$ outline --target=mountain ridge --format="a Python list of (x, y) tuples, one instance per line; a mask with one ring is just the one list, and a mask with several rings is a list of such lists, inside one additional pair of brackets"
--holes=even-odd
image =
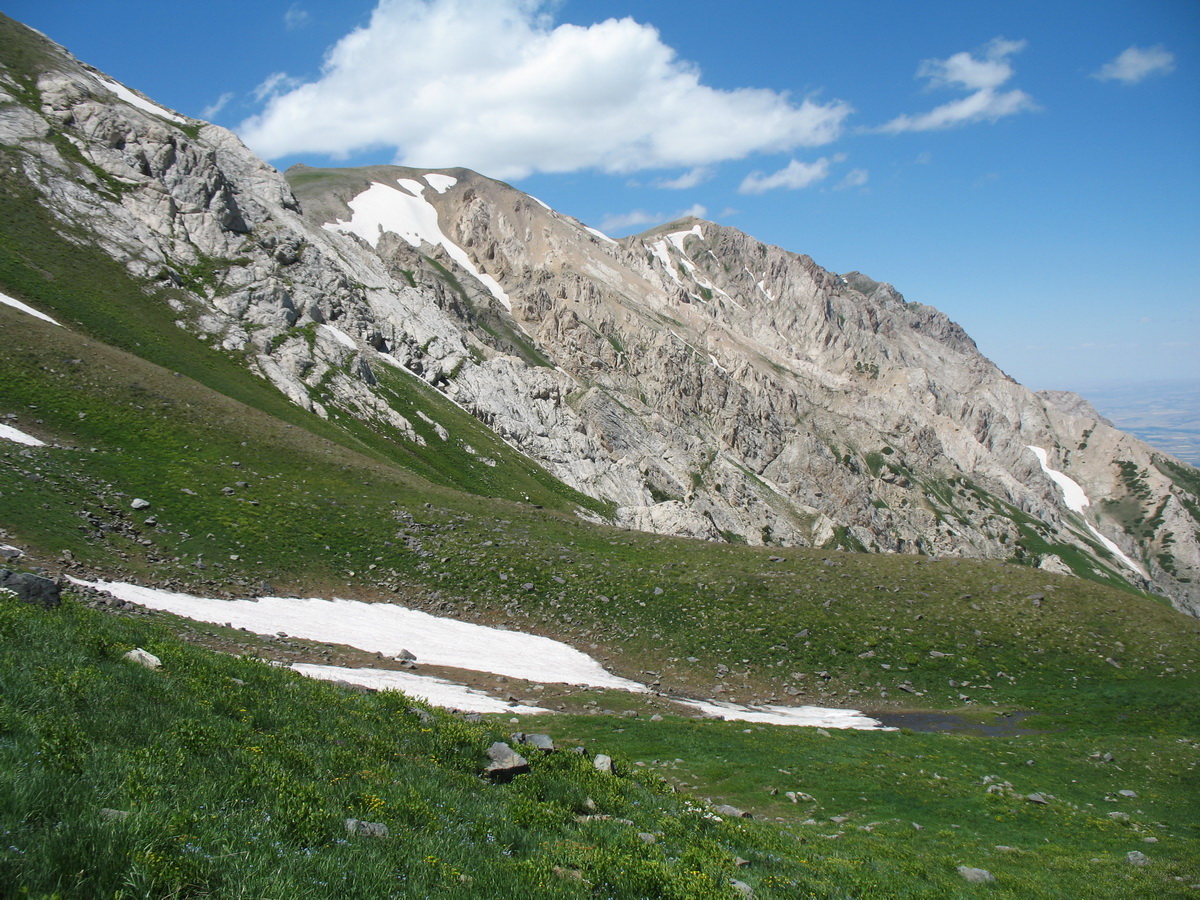
[[(349, 416), (412, 444), (456, 440), (444, 426), (398, 410), (385, 371), (418, 377), (570, 487), (612, 510), (609, 520), (640, 529), (716, 540), (1006, 559), (1166, 592), (1181, 610), (1200, 609), (1200, 552), (1191, 469), (1086, 415), (1069, 415), (1021, 386), (981, 355), (969, 335), (945, 316), (860, 273), (836, 276), (806, 256), (771, 247), (728, 227), (684, 219), (616, 242), (511, 187), (463, 169), (290, 169), (291, 182), (248, 152), (232, 133), (114, 93), (108, 78), (63, 55), (33, 75), (5, 75), (9, 111), (3, 139), (17, 150), (25, 182), (61, 218), (147, 284), (169, 292), (177, 324), (224, 353), (238, 354), (296, 405), (329, 420)], [(380, 210), (402, 224), (347, 236), (372, 185), (383, 183)], [(1072, 510), (1030, 447), (1046, 448), (1051, 468), (1081, 484), (1092, 504)], [(1150, 576), (1145, 579), (1096, 540), (1097, 528)]]

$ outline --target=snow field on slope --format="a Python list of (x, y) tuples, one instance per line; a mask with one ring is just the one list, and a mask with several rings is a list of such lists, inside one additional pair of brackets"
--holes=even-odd
[(478, 271), (464, 250), (445, 236), (440, 227), (436, 210), (423, 196), (425, 186), (411, 179), (397, 179), (397, 187), (377, 182), (348, 202), (353, 214), (350, 220), (325, 224), (326, 230), (357, 235), (374, 248), (385, 231), (395, 233), (412, 246), (419, 248), (422, 242), (443, 247), (451, 258), (481, 282), (506, 309), (511, 311), (510, 297), (495, 279)]
[(14, 308), (40, 319), (57, 326), (62, 327), (56, 320), (41, 312), (16, 299), (0, 293), (0, 303)]
[(284, 632), (293, 637), (346, 645), (392, 657), (407, 649), (422, 663), (472, 670), (545, 683), (569, 683), (646, 693), (645, 685), (608, 673), (596, 660), (562, 642), (538, 636), (449, 619), (395, 605), (341, 599), (264, 597), (253, 600), (224, 601), (117, 582), (78, 582), (129, 601), (196, 620), (246, 629), (257, 634)]
[[(608, 673), (597, 661), (566, 644), (551, 639), (444, 618), (390, 604), (334, 599), (266, 598), (226, 601), (117, 582), (88, 582), (71, 578), (72, 583), (104, 591), (121, 599), (195, 620), (244, 628), (256, 634), (284, 633), (292, 637), (346, 645), (391, 656), (407, 649), (419, 662), (519, 678), (538, 683), (567, 683), (649, 694), (648, 686)], [(526, 706), (515, 707), (460, 684), (433, 677), (389, 670), (296, 664), (291, 667), (307, 676), (345, 681), (379, 689), (396, 689), (438, 705), (469, 711), (532, 714), (548, 710)], [(672, 700), (708, 716), (766, 724), (861, 729), (880, 729), (881, 723), (855, 710), (777, 706), (751, 707), (725, 702)]]
[(123, 101), (142, 110), (176, 123), (184, 125), (189, 124), (188, 120), (160, 106), (137, 95), (123, 85), (98, 75), (92, 76), (106, 88), (113, 92)]
[(471, 688), (436, 677), (397, 671), (368, 668), (351, 668), (313, 664), (295, 663), (289, 667), (308, 677), (331, 681), (341, 681), (378, 690), (396, 690), (435, 706), (469, 712), (529, 715), (550, 712), (541, 707), (512, 704)]
[(29, 446), (47, 446), (44, 442), (13, 427), (8, 425), (0, 424), (0, 439), (6, 440)]
[[(1085, 507), (1090, 506), (1090, 501), (1081, 485), (1063, 473), (1051, 469), (1048, 464), (1048, 455), (1045, 449), (1030, 445), (1026, 445), (1038, 459), (1042, 469), (1062, 490), (1067, 507), (1082, 516)], [(1117, 558), (1128, 567), (1144, 577), (1149, 577), (1145, 570), (1124, 553), (1115, 542), (1101, 534), (1091, 523), (1085, 520), (1085, 524), (1095, 537)]]

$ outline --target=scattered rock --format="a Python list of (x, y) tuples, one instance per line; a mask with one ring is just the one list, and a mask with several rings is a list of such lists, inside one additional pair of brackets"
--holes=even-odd
[(1137, 793), (1132, 790), (1121, 790), (1117, 792), (1119, 796), (1126, 798), (1133, 799), (1138, 797)]
[(611, 758), (604, 754), (597, 754), (593, 761), (594, 768), (600, 772), (611, 774), (615, 774), (615, 770), (613, 762)]
[(732, 818), (752, 818), (752, 814), (731, 805), (723, 804), (713, 808), (718, 814)]
[(159, 669), (162, 665), (161, 660), (154, 655), (141, 648), (136, 648), (125, 653), (123, 658), (151, 669)]
[(128, 818), (130, 812), (126, 810), (120, 810), (109, 808), (100, 808), (99, 813), (100, 819), (104, 821), (122, 821)]
[(52, 609), (61, 605), (61, 595), (59, 586), (55, 581), (33, 573), (17, 573), (0, 567), (0, 590), (11, 592), (21, 601), (41, 606), (46, 609)]
[(747, 884), (739, 880), (731, 879), (730, 884), (733, 889), (746, 898), (752, 898), (754, 895), (753, 889)]
[(362, 821), (354, 818), (347, 818), (345, 821), (345, 828), (347, 833), (351, 835), (380, 838), (385, 838), (389, 836), (389, 829), (385, 824)]
[(638, 833), (638, 837), (643, 843), (650, 844), (654, 844), (658, 841), (655, 835), (647, 832)]
[(1146, 855), (1139, 851), (1136, 850), (1126, 853), (1126, 861), (1131, 864), (1137, 866), (1145, 866), (1149, 864), (1150, 860)]
[(529, 772), (529, 764), (527, 760), (515, 751), (505, 742), (494, 742), (488, 750), (488, 755), (491, 760), (484, 773), (495, 782), (507, 782), (517, 775)]
[(1049, 801), (1041, 794), (1036, 792), (1026, 795), (1025, 799), (1030, 802), (1041, 805), (1046, 805)]
[(969, 883), (989, 883), (995, 881), (995, 877), (987, 870), (963, 865), (957, 868), (958, 873)]
[(149, 508), (151, 505), (149, 501), (139, 498), (135, 498), (130, 505), (133, 510), (141, 510)]

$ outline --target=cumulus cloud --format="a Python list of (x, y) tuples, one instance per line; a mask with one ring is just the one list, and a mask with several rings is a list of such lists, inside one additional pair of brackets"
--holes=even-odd
[(1114, 80), (1129, 84), (1135, 84), (1153, 75), (1166, 75), (1174, 70), (1174, 55), (1160, 45), (1148, 48), (1130, 47), (1102, 67), (1091, 76), (1104, 81)]
[(205, 107), (201, 111), (199, 118), (210, 121), (222, 111), (225, 107), (235, 96), (233, 92), (226, 92), (221, 94), (219, 98), (211, 104)]
[(674, 179), (662, 179), (655, 181), (653, 185), (658, 188), (680, 190), (693, 188), (709, 180), (713, 174), (712, 167), (702, 166), (694, 168)]
[(807, 187), (829, 176), (831, 160), (824, 157), (812, 163), (803, 163), (794, 159), (784, 168), (772, 174), (766, 174), (760, 171), (755, 171), (746, 176), (738, 189), (741, 194), (759, 194), (778, 189), (798, 189)]
[(785, 152), (801, 146), (819, 146), (838, 138), (851, 108), (841, 101), (794, 100), (786, 94), (764, 89), (717, 90), (702, 84), (699, 69), (676, 55), (654, 28), (623, 17), (588, 26), (553, 23), (551, 0), (380, 0), (367, 25), (343, 37), (328, 53), (319, 79), (271, 93), (262, 112), (241, 124), (242, 139), (267, 158), (306, 152), (341, 156), (371, 148), (391, 148), (396, 162), (433, 166), (466, 165), (500, 178), (519, 178), (534, 171), (563, 172), (592, 168), (617, 173), (653, 168), (703, 166), (760, 152)]
[(1008, 57), (1024, 49), (1026, 42), (996, 38), (984, 47), (979, 57), (967, 52), (957, 53), (944, 60), (924, 60), (918, 68), (917, 77), (929, 79), (929, 89), (942, 88), (971, 91), (968, 95), (916, 116), (900, 115), (878, 129), (886, 133), (938, 130), (971, 123), (996, 120), (1025, 111), (1037, 110), (1037, 106), (1029, 95), (1018, 89), (1003, 91), (999, 89), (1015, 74)]

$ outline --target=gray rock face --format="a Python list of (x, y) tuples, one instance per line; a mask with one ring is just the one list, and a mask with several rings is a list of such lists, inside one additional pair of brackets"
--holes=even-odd
[[(54, 68), (39, 79), (40, 105), (33, 109), (13, 85), (0, 81), (0, 102), (8, 102), (0, 138), (24, 147), (25, 176), (55, 216), (92, 232), (97, 244), (145, 282), (173, 286), (179, 326), (238, 353), (293, 402), (321, 416), (352, 414), (417, 444), (425, 439), (391, 403), (379, 377), (386, 368), (420, 380), (470, 413), (567, 484), (615, 505), (617, 525), (704, 539), (1015, 560), (1053, 572), (1107, 572), (1170, 596), (1178, 608), (1200, 614), (1200, 478), (1197, 471), (1112, 428), (1086, 402), (1065, 393), (1034, 394), (1002, 373), (949, 318), (858, 272), (840, 275), (730, 228), (689, 218), (618, 242), (609, 240), (508, 186), (459, 168), (430, 172), (386, 166), (350, 170), (294, 169), (286, 180), (223, 129), (136, 107), (117, 98), (93, 71), (64, 52)], [(431, 215), (438, 229), (420, 235), (356, 228), (355, 199), (378, 184)], [(1029, 447), (1045, 449), (1049, 468), (1077, 482), (1090, 503), (1075, 510)], [(70, 138), (87, 164), (62, 156), (51, 131)], [(435, 441), (456, 438), (434, 421)]]

